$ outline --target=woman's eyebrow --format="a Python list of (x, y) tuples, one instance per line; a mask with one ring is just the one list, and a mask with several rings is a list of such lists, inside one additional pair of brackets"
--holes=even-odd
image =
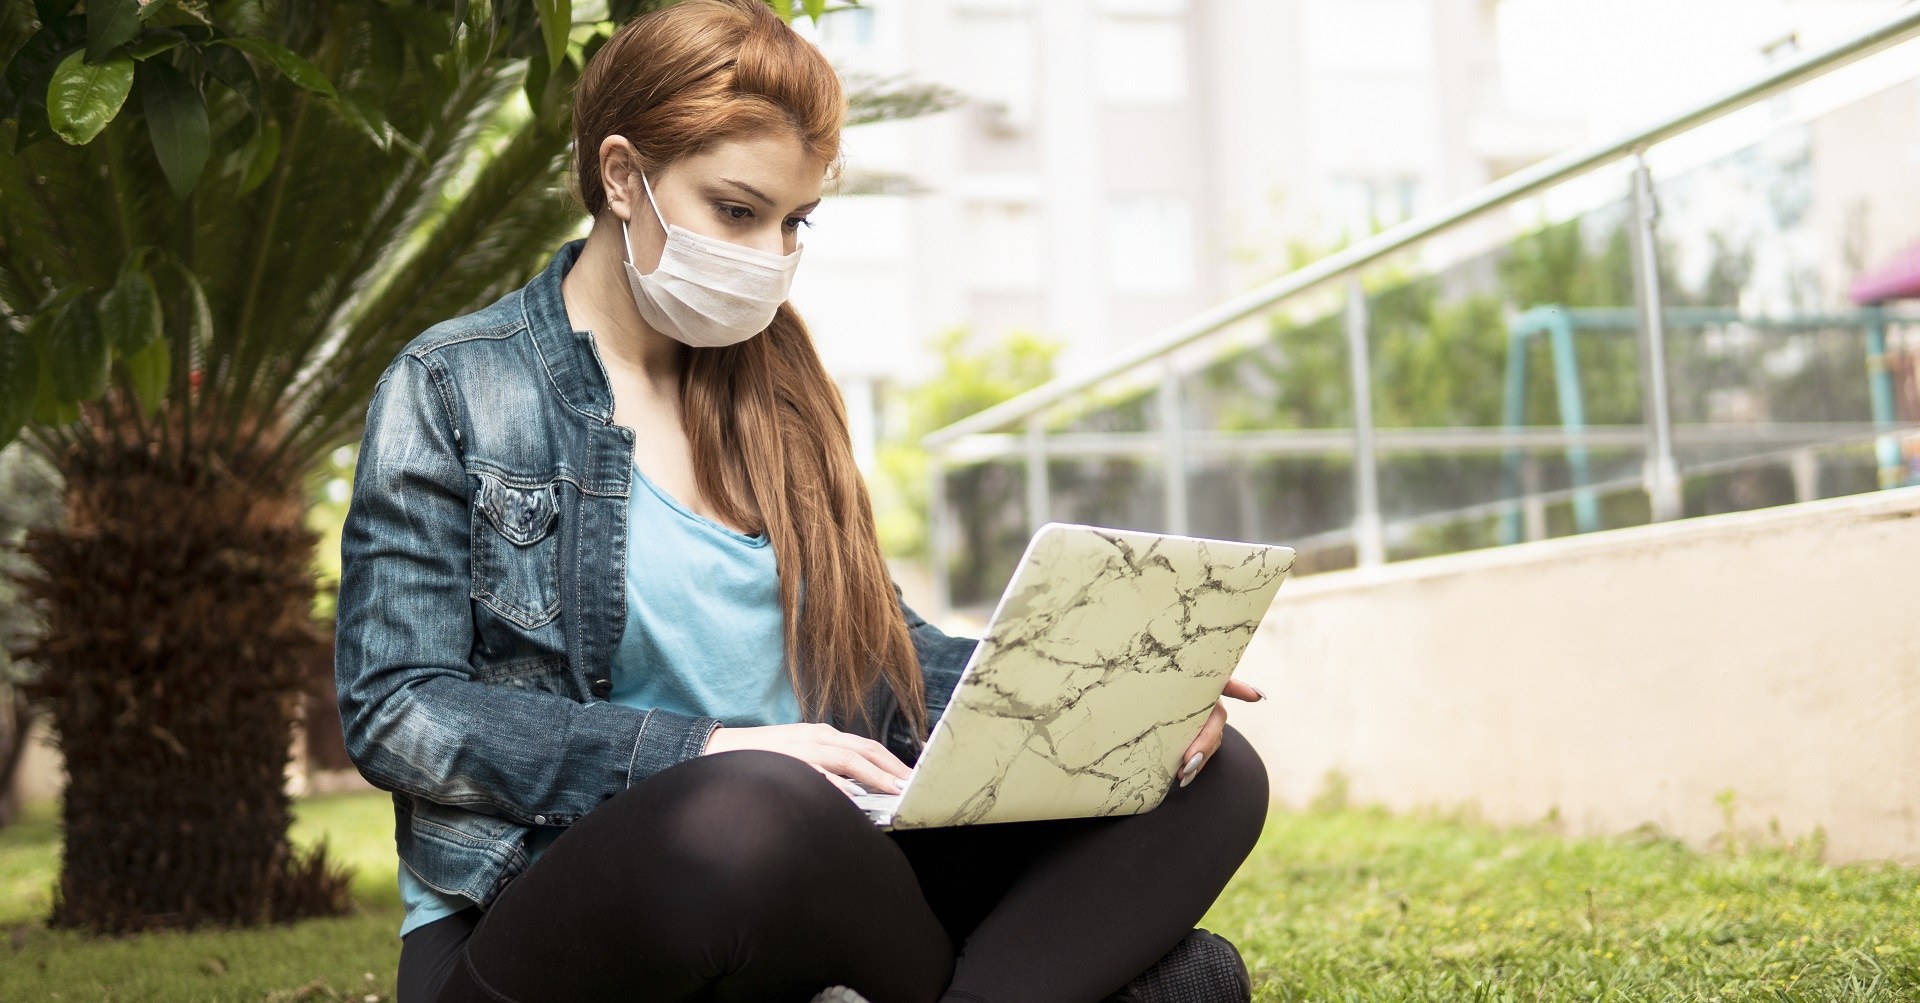
[[(767, 206), (776, 206), (775, 201), (761, 191), (742, 181), (728, 178), (718, 178), (717, 180), (740, 188)], [(815, 199), (814, 201), (798, 207), (796, 211), (814, 208), (820, 203), (821, 199)]]

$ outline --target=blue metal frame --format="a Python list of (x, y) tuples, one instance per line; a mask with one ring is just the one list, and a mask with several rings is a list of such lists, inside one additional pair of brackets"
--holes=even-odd
[[(1633, 334), (1639, 323), (1632, 308), (1573, 308), (1543, 304), (1521, 313), (1510, 323), (1503, 424), (1510, 431), (1525, 426), (1528, 346), (1534, 336), (1546, 334), (1550, 342), (1558, 406), (1562, 427), (1574, 435), (1586, 430), (1586, 421), (1573, 335), (1578, 330)], [(1744, 317), (1732, 309), (1690, 307), (1666, 309), (1662, 314), (1668, 329), (1739, 323), (1760, 328), (1806, 329), (1858, 327), (1865, 331), (1865, 361), (1869, 379), (1871, 418), (1875, 425), (1889, 430), (1898, 423), (1892, 377), (1886, 362), (1886, 314), (1876, 304), (1852, 313), (1779, 317)], [(1573, 504), (1576, 532), (1590, 532), (1601, 528), (1597, 495), (1585, 488), (1592, 483), (1588, 450), (1576, 442), (1565, 449), (1574, 491)], [(1521, 471), (1523, 452), (1511, 446), (1504, 453), (1504, 484), (1513, 503), (1501, 523), (1501, 543), (1515, 543), (1521, 539)], [(1899, 487), (1908, 481), (1897, 438), (1891, 434), (1876, 439), (1876, 460), (1881, 487)]]
[[(1573, 320), (1567, 308), (1551, 305), (1533, 308), (1520, 315), (1510, 326), (1503, 423), (1509, 431), (1516, 431), (1525, 424), (1528, 346), (1532, 337), (1543, 333), (1549, 335), (1558, 407), (1563, 428), (1574, 435), (1585, 430), (1586, 420), (1573, 339)], [(1585, 489), (1591, 482), (1588, 450), (1583, 444), (1569, 444), (1566, 453), (1575, 492), (1573, 503), (1577, 531), (1583, 533), (1600, 529), (1598, 500), (1594, 493)], [(1522, 451), (1512, 446), (1505, 452), (1504, 475), (1508, 495), (1517, 501), (1501, 524), (1502, 543), (1519, 542), (1521, 513), (1518, 502), (1521, 491)]]

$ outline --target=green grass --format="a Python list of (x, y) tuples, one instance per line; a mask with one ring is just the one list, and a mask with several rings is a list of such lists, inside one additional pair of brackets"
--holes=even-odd
[(1829, 866), (1819, 863), (1820, 840), (1702, 854), (1648, 830), (1630, 838), (1568, 840), (1542, 828), (1497, 831), (1468, 817), (1394, 817), (1376, 809), (1271, 815), (1261, 844), (1203, 923), (1237, 940), (1255, 973), (1257, 999), (1265, 1001), (1727, 1001), (1920, 1001), (1920, 873), (1886, 864)]
[[(1497, 831), (1468, 817), (1393, 816), (1375, 809), (1272, 814), (1262, 844), (1203, 923), (1237, 941), (1255, 972), (1258, 1001), (1315, 1001), (1804, 1001), (1920, 1001), (1920, 873), (1886, 865), (1824, 866), (1817, 841), (1702, 854), (1651, 833), (1615, 840), (1567, 840), (1541, 828)], [(295, 841), (307, 846), (325, 834), (333, 853), (356, 865), (357, 915), (273, 929), (149, 935), (97, 942), (41, 926), (58, 860), (58, 829), (52, 806), (42, 805), (0, 835), (0, 922), (12, 936), (0, 949), (0, 996), (8, 1000), (391, 1000), (401, 913), (394, 884), (390, 801), (378, 792), (298, 801)]]
[(354, 915), (262, 929), (150, 934), (97, 940), (43, 926), (59, 861), (58, 808), (53, 802), (32, 805), (23, 819), (0, 831), (0, 925), (8, 928), (10, 943), (0, 946), (0, 1000), (243, 1001), (392, 1001), (402, 912), (395, 880), (392, 806), (388, 794), (376, 792), (297, 799), (292, 837), (303, 848), (325, 838), (332, 859), (354, 866)]

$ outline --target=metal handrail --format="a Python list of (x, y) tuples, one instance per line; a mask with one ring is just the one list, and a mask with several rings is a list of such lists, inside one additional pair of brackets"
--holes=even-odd
[[(1515, 498), (1503, 498), (1449, 509), (1393, 518), (1386, 525), (1398, 530), (1456, 523), (1478, 518), (1503, 516), (1528, 503), (1551, 504), (1570, 502), (1583, 492), (1606, 495), (1630, 491), (1645, 486), (1638, 475), (1598, 481), (1585, 485), (1534, 491)], [(1780, 449), (1688, 464), (1685, 476), (1695, 478), (1773, 465), (1790, 460), (1797, 454), (1851, 446), (1870, 446), (1886, 429), (1872, 435), (1843, 435), (1811, 440)], [(1354, 527), (1345, 526), (1289, 540), (1288, 545), (1303, 553), (1327, 547), (1352, 544), (1356, 535)], [(1907, 424), (1891, 429), (1894, 434), (1913, 434), (1920, 431), (1920, 425)]]
[[(1376, 453), (1469, 454), (1514, 450), (1549, 451), (1583, 446), (1597, 448), (1644, 448), (1647, 434), (1642, 425), (1590, 425), (1577, 429), (1549, 426), (1461, 426), (1384, 428), (1376, 430)], [(1920, 427), (1902, 424), (1884, 425), (1869, 421), (1810, 421), (1806, 422), (1680, 423), (1673, 425), (1674, 442), (1688, 446), (1797, 446), (1871, 440), (1882, 436), (1918, 433)], [(1205, 455), (1276, 457), (1350, 455), (1355, 432), (1348, 427), (1299, 429), (1194, 430), (1185, 433), (1191, 451)], [(1049, 459), (1145, 458), (1163, 450), (1160, 432), (1049, 433), (1046, 448)], [(1015, 433), (980, 433), (953, 447), (952, 461), (970, 463), (1020, 458), (1028, 447), (1024, 437)]]
[(1841, 41), (1790, 60), (1739, 87), (1618, 138), (1553, 157), (1494, 182), (1438, 210), (1408, 220), (1259, 287), (1232, 298), (1126, 350), (1107, 363), (1077, 375), (1058, 378), (926, 435), (921, 444), (934, 452), (964, 436), (1009, 427), (1074, 394), (1154, 360), (1288, 298), (1345, 275), (1465, 221), (1644, 150), (1651, 145), (1744, 108), (1795, 85), (1920, 35), (1920, 0), (1910, 0), (1900, 11), (1878, 24)]

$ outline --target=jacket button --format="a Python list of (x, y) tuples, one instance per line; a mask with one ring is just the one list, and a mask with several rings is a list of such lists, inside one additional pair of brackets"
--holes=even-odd
[(545, 815), (541, 814), (536, 814), (534, 817), (535, 824), (539, 825), (543, 825), (547, 824), (547, 819)]
[(603, 677), (598, 677), (590, 681), (590, 691), (594, 696), (603, 698), (609, 695), (612, 689), (612, 683), (610, 679)]

